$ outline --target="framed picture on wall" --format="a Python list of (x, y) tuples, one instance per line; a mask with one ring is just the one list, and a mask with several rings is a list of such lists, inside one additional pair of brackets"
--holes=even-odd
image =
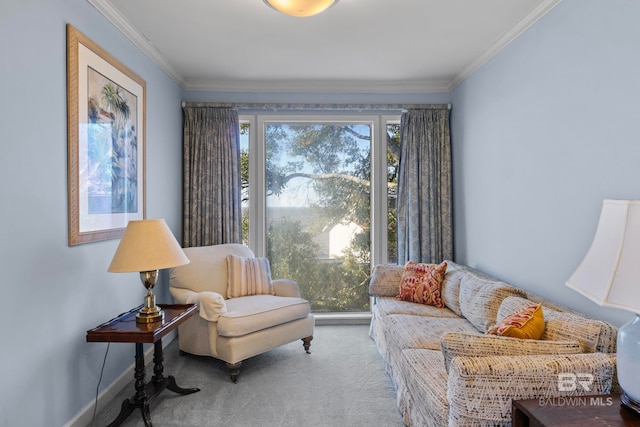
[(129, 220), (145, 219), (145, 102), (146, 82), (68, 23), (67, 28), (67, 91), (68, 113), (68, 244), (73, 245), (122, 237)]

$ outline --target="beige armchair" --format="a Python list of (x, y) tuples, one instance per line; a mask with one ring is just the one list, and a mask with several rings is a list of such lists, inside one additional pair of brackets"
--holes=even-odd
[(308, 354), (314, 330), (314, 318), (310, 311), (310, 303), (301, 298), (298, 285), (295, 281), (283, 279), (271, 280), (272, 292), (230, 298), (229, 279), (238, 280), (238, 273), (230, 274), (227, 267), (229, 255), (250, 261), (256, 257), (249, 248), (240, 244), (224, 244), (183, 249), (191, 263), (170, 270), (170, 291), (177, 304), (194, 303), (199, 304), (199, 315), (194, 316), (179, 326), (178, 337), (181, 352), (197, 355), (211, 356), (226, 362), (232, 381), (236, 383), (242, 361), (256, 355), (298, 339), (302, 339), (304, 348)]

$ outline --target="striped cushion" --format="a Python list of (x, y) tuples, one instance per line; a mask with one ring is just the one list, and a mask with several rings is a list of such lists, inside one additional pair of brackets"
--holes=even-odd
[(269, 294), (274, 294), (273, 286), (271, 280), (269, 263), (266, 258), (247, 258), (231, 254), (227, 256), (228, 279), (227, 290), (227, 298), (231, 298), (254, 295)]

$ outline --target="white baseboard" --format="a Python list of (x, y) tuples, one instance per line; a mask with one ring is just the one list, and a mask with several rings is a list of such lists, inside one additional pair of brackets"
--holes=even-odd
[(369, 312), (350, 312), (346, 313), (314, 313), (315, 323), (317, 326), (326, 325), (348, 325), (369, 324), (371, 320), (372, 314)]
[[(135, 366), (135, 361), (114, 381), (98, 395), (96, 413), (100, 412), (106, 405), (112, 401), (119, 392), (129, 384), (133, 378), (133, 373)], [(96, 404), (95, 400), (91, 400), (78, 414), (62, 426), (64, 427), (84, 427), (91, 424), (93, 418), (94, 408)], [(177, 337), (177, 331), (173, 330), (163, 337), (163, 349)], [(145, 366), (150, 366), (153, 362), (153, 345), (145, 353)], [(132, 395), (135, 393), (132, 390)]]

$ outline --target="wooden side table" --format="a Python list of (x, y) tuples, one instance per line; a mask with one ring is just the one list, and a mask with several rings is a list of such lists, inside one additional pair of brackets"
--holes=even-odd
[(593, 426), (623, 427), (640, 426), (640, 417), (620, 406), (620, 395), (615, 393), (610, 395), (555, 397), (525, 400), (513, 400), (512, 405), (512, 427), (560, 427)]
[[(196, 304), (174, 305), (168, 305), (158, 304), (165, 314), (164, 320), (154, 323), (142, 324), (136, 323), (136, 314), (142, 306), (137, 307), (128, 312), (123, 314), (88, 331), (86, 338), (87, 342), (112, 342), (135, 343), (135, 365), (134, 374), (136, 391), (133, 397), (123, 401), (119, 415), (108, 427), (114, 427), (120, 425), (136, 408), (140, 408), (145, 426), (152, 427), (149, 404), (156, 396), (166, 388), (179, 394), (185, 395), (201, 391), (197, 388), (182, 388), (177, 385), (173, 376), (164, 377), (163, 372), (163, 360), (162, 337), (182, 323), (195, 313), (197, 308)], [(145, 373), (143, 343), (154, 343), (154, 374), (150, 382), (145, 382)]]

